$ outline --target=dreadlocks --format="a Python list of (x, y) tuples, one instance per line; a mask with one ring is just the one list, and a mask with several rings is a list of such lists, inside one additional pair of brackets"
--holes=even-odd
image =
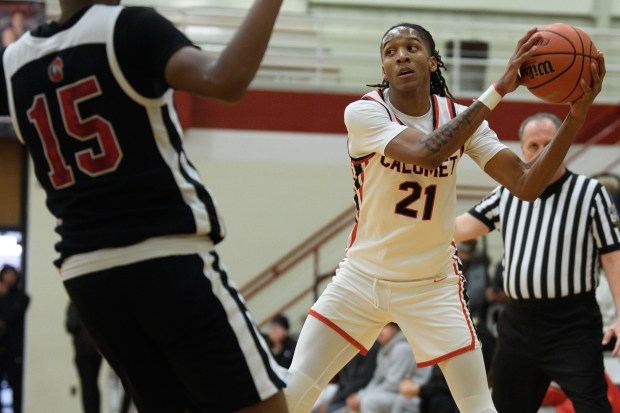
[[(443, 97), (448, 97), (454, 99), (449, 90), (445, 80), (441, 72), (441, 69), (448, 70), (441, 58), (441, 56), (436, 48), (434, 40), (431, 34), (426, 29), (419, 25), (408, 23), (400, 23), (389, 28), (383, 35), (380, 50), (383, 50), (383, 40), (388, 33), (392, 30), (399, 27), (404, 27), (412, 29), (419, 33), (423, 41), (429, 50), (432, 51), (432, 56), (437, 60), (437, 70), (431, 73), (430, 80), (430, 94), (436, 94)], [(389, 82), (384, 79), (380, 84), (370, 85), (366, 85), (369, 87), (374, 87), (383, 90), (389, 87)]]

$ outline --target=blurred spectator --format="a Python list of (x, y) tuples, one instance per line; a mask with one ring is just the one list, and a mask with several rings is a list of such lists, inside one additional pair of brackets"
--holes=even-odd
[(404, 385), (405, 390), (409, 386), (416, 386), (420, 387), (426, 385), (429, 381), (433, 368), (432, 366), (421, 368), (417, 368), (417, 365), (412, 372), (411, 371), (399, 385), (399, 394), (392, 407), (391, 413), (420, 413), (422, 399), (417, 395), (407, 398), (406, 399), (401, 391)]
[(490, 285), (490, 280), (488, 272), (488, 268), (490, 260), (486, 253), (477, 249), (478, 241), (475, 239), (461, 242), (457, 244), (458, 255), (462, 264), (462, 271), (467, 281), (466, 288), (469, 301), (470, 312), (473, 318), (481, 320), (485, 320), (487, 307), (486, 290)]
[(12, 413), (21, 413), (22, 395), (24, 321), (25, 315), (29, 302), (29, 297), (24, 291), (20, 273), (14, 266), (4, 265), (0, 271), (0, 376), (6, 379), (13, 392)]
[[(438, 365), (433, 365), (427, 369), (431, 369), (429, 379), (424, 383), (420, 383), (408, 378), (402, 381), (399, 387), (401, 398), (398, 399), (390, 413), (454, 413), (456, 411), (456, 404), (452, 397), (447, 383)], [(411, 402), (419, 397), (419, 404)]]
[(7, 27), (3, 28), (1, 33), (2, 37), (2, 46), (5, 47), (17, 40), (17, 39), (14, 32), (11, 27)]
[(368, 385), (359, 391), (348, 396), (346, 402), (348, 410), (352, 412), (369, 413), (390, 413), (395, 402), (399, 396), (399, 385), (406, 376), (415, 369), (416, 362), (411, 348), (404, 335), (396, 323), (388, 323), (381, 331), (377, 340), (381, 345), (377, 355), (376, 369)]
[(466, 288), (470, 312), (473, 322), (476, 327), (479, 339), (482, 345), (482, 350), (486, 371), (489, 372), (495, 348), (495, 337), (491, 332), (487, 325), (487, 311), (489, 304), (487, 300), (487, 291), (492, 288), (488, 271), (488, 267), (490, 263), (490, 259), (486, 253), (477, 248), (479, 242), (475, 239), (461, 242), (457, 244), (457, 249), (459, 258), (462, 264), (462, 271), (466, 281)]
[(346, 400), (348, 396), (357, 392), (368, 384), (372, 378), (376, 367), (377, 356), (380, 346), (378, 340), (368, 351), (366, 355), (359, 353), (339, 372), (335, 392), (326, 402), (318, 403), (312, 413), (334, 413), (344, 409), (346, 412)]
[(281, 314), (274, 317), (271, 321), (268, 336), (270, 343), (272, 352), (277, 363), (281, 366), (286, 368), (290, 367), (296, 345), (296, 341), (291, 337), (289, 331), (290, 325), (287, 317)]
[[(506, 302), (507, 298), (505, 293), (503, 289), (503, 262), (500, 260), (495, 267), (495, 273), (489, 287), (486, 291), (486, 300), (489, 305), (489, 307), (497, 304), (501, 306)], [(489, 309), (487, 309), (487, 320), (489, 320)], [(497, 318), (492, 321), (496, 322)]]
[(15, 41), (25, 33), (26, 29), (26, 18), (24, 12), (20, 10), (16, 10), (11, 13), (11, 17), (10, 24), (6, 26), (2, 30), (2, 46), (6, 47)]
[(11, 15), (11, 28), (14, 33), (16, 38), (21, 37), (26, 31), (26, 18), (24, 12), (20, 10), (14, 10)]

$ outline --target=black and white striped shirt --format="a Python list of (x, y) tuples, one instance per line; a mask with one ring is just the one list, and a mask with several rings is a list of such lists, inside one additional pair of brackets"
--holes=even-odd
[(560, 179), (548, 187), (535, 202), (525, 202), (515, 197), (504, 187), (500, 186), (468, 212), (491, 228), (501, 230), (504, 246), (504, 291), (512, 299), (553, 298), (570, 296), (596, 290), (600, 268), (600, 255), (620, 249), (620, 233), (617, 209), (604, 187), (596, 180), (567, 171)]

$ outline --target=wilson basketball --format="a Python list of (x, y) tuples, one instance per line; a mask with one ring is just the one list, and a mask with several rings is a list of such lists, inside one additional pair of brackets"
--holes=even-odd
[(538, 44), (537, 52), (521, 66), (520, 73), (524, 80), (524, 84), (532, 94), (547, 102), (554, 103), (570, 103), (582, 96), (583, 90), (579, 84), (582, 77), (589, 85), (591, 81), (590, 62), (597, 64), (597, 49), (588, 35), (579, 28), (563, 23), (555, 23), (538, 28), (543, 38)]

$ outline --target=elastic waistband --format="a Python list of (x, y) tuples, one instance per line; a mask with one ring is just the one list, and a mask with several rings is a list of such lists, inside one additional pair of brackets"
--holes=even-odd
[(64, 261), (60, 269), (60, 274), (63, 281), (93, 272), (102, 271), (107, 269), (131, 264), (137, 262), (160, 257), (176, 255), (187, 255), (207, 252), (213, 250), (213, 243), (203, 235), (173, 235), (162, 237), (150, 238), (139, 243), (124, 247), (103, 249), (81, 254), (72, 255)]

